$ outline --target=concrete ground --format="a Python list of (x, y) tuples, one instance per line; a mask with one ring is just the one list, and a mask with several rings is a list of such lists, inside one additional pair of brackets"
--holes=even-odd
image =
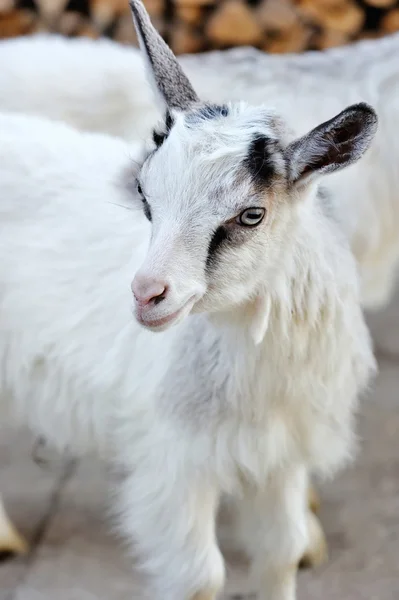
[[(103, 467), (91, 461), (77, 464), (52, 456), (47, 466), (38, 466), (32, 459), (32, 440), (26, 433), (12, 434), (3, 430), (0, 434), (0, 489), (5, 492), (8, 509), (19, 529), (32, 541), (32, 551), (26, 558), (0, 563), (0, 600), (129, 600), (144, 598), (140, 583), (122, 545), (113, 533), (106, 516), (106, 492)], [(330, 545), (330, 559), (327, 565), (317, 570), (301, 573), (299, 580), (299, 600), (399, 600), (399, 296), (387, 311), (370, 320), (379, 358), (380, 372), (373, 397), (364, 402), (359, 421), (362, 449), (354, 466), (332, 482), (321, 486), (322, 502), (321, 517)], [(251, 591), (245, 579), (245, 566), (237, 561), (229, 568), (225, 600), (248, 598)]]

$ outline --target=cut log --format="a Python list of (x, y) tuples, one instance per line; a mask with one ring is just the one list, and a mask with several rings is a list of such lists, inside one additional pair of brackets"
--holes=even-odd
[(91, 5), (90, 13), (93, 20), (97, 27), (101, 30), (103, 30), (113, 22), (117, 13), (116, 7), (112, 1), (104, 0), (92, 0)]
[(38, 8), (40, 12), (40, 16), (46, 21), (54, 22), (61, 14), (65, 8), (67, 4), (68, 0), (35, 0), (35, 3)]
[(113, 36), (114, 40), (120, 43), (125, 44), (131, 45), (138, 46), (138, 42), (134, 27), (132, 27), (132, 22), (131, 15), (124, 15), (118, 19), (118, 22), (115, 28)]
[(385, 33), (379, 30), (369, 30), (371, 31), (366, 31), (362, 32), (361, 36), (356, 37), (355, 39), (358, 40), (358, 39), (365, 40), (373, 40), (378, 39), (384, 36), (386, 34)]
[[(147, 10), (151, 17), (154, 17), (159, 18), (163, 16), (165, 10), (165, 6), (166, 4), (165, 0), (144, 0), (144, 4), (145, 4)], [(126, 8), (126, 0), (121, 0), (123, 3)]]
[(263, 0), (256, 11), (256, 16), (262, 27), (266, 30), (285, 31), (290, 29), (298, 20), (298, 14), (291, 0)]
[(322, 50), (335, 47), (341, 46), (349, 42), (348, 35), (338, 31), (334, 30), (324, 30), (314, 38), (316, 48)]
[(263, 34), (261, 26), (257, 21), (255, 15), (244, 2), (243, 0), (228, 0), (222, 3), (210, 17), (206, 27), (206, 32), (209, 39), (216, 44), (222, 46), (235, 45), (246, 45), (257, 44), (262, 41)]
[(379, 8), (388, 8), (393, 6), (397, 4), (397, 0), (365, 0), (365, 3), (371, 6)]
[(198, 6), (193, 5), (191, 6), (180, 5), (180, 4), (176, 6), (176, 13), (179, 19), (184, 22), (188, 24), (192, 24), (201, 25), (202, 6), (198, 5)]
[(100, 32), (93, 23), (87, 20), (86, 22), (82, 24), (78, 30), (77, 29), (76, 35), (89, 38), (92, 39), (97, 39), (99, 38), (101, 34)]
[(3, 16), (2, 13), (6, 13), (11, 11), (14, 9), (15, 5), (15, 0), (0, 0), (0, 15)]
[[(130, 15), (129, 5), (127, 0), (91, 0), (91, 7), (90, 14), (96, 25), (101, 30), (103, 30), (118, 18), (126, 15)], [(146, 8), (151, 17), (160, 17), (163, 13), (165, 4), (164, 0), (143, 0)]]
[(176, 54), (195, 53), (203, 50), (204, 44), (204, 40), (203, 36), (199, 35), (192, 26), (191, 26), (181, 21), (172, 25), (170, 30), (169, 43), (171, 48)]
[(81, 14), (75, 11), (67, 11), (61, 16), (59, 23), (59, 30), (63, 35), (75, 37), (76, 36), (83, 36), (95, 39), (100, 38), (100, 33), (95, 24)]
[(36, 31), (37, 16), (32, 10), (14, 10), (3, 15), (0, 15), (0, 38), (6, 38), (15, 37), (32, 33)]
[(311, 29), (304, 24), (297, 22), (288, 30), (274, 35), (265, 41), (263, 48), (266, 52), (273, 53), (300, 52), (305, 50), (313, 33)]
[(80, 27), (84, 25), (85, 20), (81, 13), (74, 11), (65, 11), (59, 21), (59, 25), (58, 29), (61, 34), (67, 36), (74, 36)]
[(326, 29), (332, 29), (342, 33), (353, 35), (360, 31), (365, 19), (365, 14), (360, 7), (352, 0), (348, 0), (345, 2), (329, 8), (319, 3), (319, 0), (301, 0), (299, 6), (303, 14), (307, 16), (317, 24)]
[[(124, 44), (138, 46), (138, 42), (134, 27), (132, 25), (132, 18), (129, 12), (123, 15), (119, 18), (112, 38), (119, 42)], [(154, 25), (161, 35), (164, 35), (165, 31), (165, 20), (161, 18), (152, 17), (152, 21)]]
[(319, 1), (314, 0), (314, 4), (315, 4), (319, 5), (322, 10), (327, 10), (332, 8), (341, 7), (349, 0), (317, 0)]
[(384, 32), (388, 33), (393, 33), (399, 30), (399, 9), (395, 9), (390, 11), (385, 15), (383, 17), (381, 21), (381, 26)]
[(178, 5), (185, 6), (206, 6), (220, 4), (220, 0), (174, 0), (173, 2), (177, 7)]

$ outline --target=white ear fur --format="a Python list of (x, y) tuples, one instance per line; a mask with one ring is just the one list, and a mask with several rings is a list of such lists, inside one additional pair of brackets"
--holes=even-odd
[(255, 345), (259, 345), (263, 340), (268, 328), (271, 309), (271, 298), (269, 294), (263, 293), (257, 296), (254, 302), (254, 311), (250, 327), (251, 335)]

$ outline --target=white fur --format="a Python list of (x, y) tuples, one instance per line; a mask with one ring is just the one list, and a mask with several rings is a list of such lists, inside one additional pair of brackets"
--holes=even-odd
[[(10, 410), (60, 447), (70, 445), (82, 453), (94, 448), (129, 472), (119, 497), (124, 532), (129, 532), (141, 561), (151, 578), (153, 600), (213, 600), (224, 582), (224, 566), (215, 538), (215, 516), (222, 494), (230, 498), (235, 511), (237, 532), (252, 558), (261, 600), (294, 600), (296, 566), (309, 542), (306, 492), (309, 472), (330, 473), (350, 459), (354, 445), (353, 416), (357, 401), (375, 369), (370, 339), (361, 311), (357, 268), (347, 241), (346, 211), (355, 210), (333, 194), (330, 215), (317, 197), (317, 184), (288, 189), (279, 179), (262, 195), (240, 166), (255, 133), (277, 136), (288, 149), (292, 136), (282, 120), (266, 108), (254, 108), (243, 104), (229, 105), (229, 115), (188, 126), (184, 115), (174, 111), (174, 124), (166, 141), (156, 152), (143, 158), (139, 147), (110, 137), (77, 132), (62, 124), (11, 114), (0, 114), (0, 407)], [(139, 269), (142, 277), (166, 278), (170, 287), (166, 299), (150, 309), (157, 319), (181, 308), (187, 298), (194, 297), (193, 315), (187, 316), (191, 305), (162, 333), (154, 334), (132, 318), (130, 282)], [(266, 218), (256, 231), (241, 233), (233, 223), (236, 213), (256, 200), (267, 206)], [(229, 219), (236, 242), (222, 251), (210, 269), (205, 268), (208, 246), (214, 230)], [(134, 182), (137, 173), (153, 214), (152, 228), (145, 220)], [(282, 171), (285, 163), (276, 155), (276, 169)]]
[[(340, 213), (353, 250), (360, 266), (362, 299), (365, 308), (378, 308), (386, 304), (391, 296), (399, 257), (399, 203), (397, 197), (399, 182), (399, 142), (396, 133), (399, 126), (399, 66), (396, 58), (399, 51), (399, 34), (377, 40), (365, 41), (324, 52), (293, 55), (271, 56), (250, 48), (239, 48), (223, 52), (184, 56), (179, 59), (201, 97), (213, 101), (247, 100), (253, 104), (275, 105), (291, 127), (300, 135), (354, 101), (366, 101), (376, 108), (379, 118), (379, 129), (371, 150), (363, 160), (344, 171), (330, 177), (329, 186), (342, 206)], [(0, 42), (0, 110), (19, 111), (61, 120), (85, 130), (104, 132), (131, 140), (143, 140), (159, 117), (145, 76), (142, 61), (137, 50), (124, 47), (110, 41), (70, 40), (48, 34)]]
[[(49, 119), (62, 121), (83, 130), (108, 133), (125, 139), (142, 141), (148, 134), (154, 122), (154, 108), (150, 91), (146, 83), (142, 58), (137, 51), (122, 51), (122, 47), (106, 39), (98, 40), (98, 46), (85, 38), (75, 39), (71, 45), (61, 36), (40, 34), (29, 37), (22, 37), (11, 40), (0, 40), (0, 110), (43, 116)], [(127, 122), (126, 117), (132, 110), (136, 116)]]
[[(284, 600), (293, 598), (293, 579), (284, 571), (295, 564), (306, 546), (306, 470), (330, 472), (350, 456), (352, 446), (351, 417), (358, 393), (367, 382), (374, 365), (369, 338), (359, 306), (355, 264), (337, 227), (307, 203), (298, 205), (292, 222), (289, 208), (282, 209), (277, 232), (287, 227), (286, 250), (281, 254), (277, 239), (255, 275), (248, 278), (252, 255), (243, 253), (243, 272), (230, 273), (236, 284), (218, 274), (225, 289), (224, 301), (217, 290), (208, 294), (208, 309), (217, 308), (216, 315), (195, 314), (161, 334), (153, 334), (132, 320), (130, 282), (146, 254), (150, 231), (135, 193), (129, 193), (124, 178), (141, 158), (138, 149), (116, 139), (74, 132), (63, 125), (9, 114), (0, 117), (0, 153), (2, 201), (0, 205), (0, 329), (1, 401), (56, 444), (84, 452), (93, 448), (123, 463), (130, 473), (122, 490), (123, 529), (136, 541), (139, 555), (152, 577), (155, 598), (185, 600), (200, 591), (211, 599), (223, 580), (222, 561), (215, 542), (214, 517), (221, 492), (240, 498), (238, 512), (251, 520), (244, 527), (238, 518), (240, 534), (248, 528), (247, 549), (258, 557), (255, 567), (262, 585), (263, 599)], [(251, 326), (255, 308), (250, 297), (264, 273), (264, 293), (271, 305), (268, 326), (261, 344), (254, 346)], [(187, 269), (193, 266), (191, 251), (203, 252), (200, 238), (195, 237), (193, 247), (175, 246), (175, 265), (185, 265), (180, 259), (188, 249)], [(235, 306), (234, 288), (241, 299), (241, 308)], [(193, 230), (198, 237), (203, 213)], [(164, 219), (174, 206), (166, 201)], [(163, 180), (167, 173), (151, 174)], [(277, 588), (268, 592), (270, 582)]]

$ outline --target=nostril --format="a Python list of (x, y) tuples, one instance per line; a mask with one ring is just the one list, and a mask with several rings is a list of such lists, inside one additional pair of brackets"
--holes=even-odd
[(146, 301), (147, 304), (153, 303), (156, 306), (166, 298), (167, 290), (167, 286), (162, 283), (157, 284), (151, 291), (149, 291)]
[(151, 304), (156, 305), (163, 301), (166, 297), (168, 289), (167, 285), (160, 281), (148, 280), (143, 280), (140, 278), (135, 278), (132, 285), (132, 291), (135, 298), (138, 303), (143, 306)]
[(156, 305), (157, 305), (161, 302), (166, 298), (166, 287), (163, 292), (159, 295), (152, 298), (153, 303)]

